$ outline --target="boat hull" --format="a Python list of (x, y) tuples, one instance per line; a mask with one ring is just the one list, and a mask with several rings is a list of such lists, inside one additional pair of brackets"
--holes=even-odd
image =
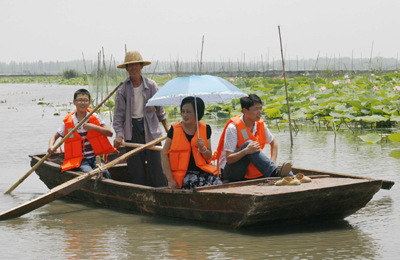
[[(97, 180), (93, 178), (83, 184), (81, 188), (66, 195), (70, 198), (101, 205), (107, 207), (131, 211), (220, 224), (235, 227), (256, 226), (272, 224), (278, 222), (287, 222), (311, 220), (343, 219), (365, 206), (380, 189), (383, 181), (379, 180), (348, 178), (313, 178), (313, 182), (296, 186), (278, 186), (268, 185), (269, 178), (233, 184), (200, 188), (193, 191), (179, 190), (171, 190), (166, 187), (162, 188), (156, 188), (114, 180)], [(41, 180), (51, 189), (65, 182), (82, 175), (78, 172), (68, 171), (62, 173), (59, 163), (47, 161), (35, 170)], [(110, 169), (112, 176), (116, 176), (120, 179), (128, 173), (126, 165), (122, 164)], [(33, 165), (40, 160), (40, 156), (33, 155), (31, 163)]]

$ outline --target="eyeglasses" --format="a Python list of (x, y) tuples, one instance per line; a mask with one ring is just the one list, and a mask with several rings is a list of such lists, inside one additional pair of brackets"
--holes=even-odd
[(79, 103), (88, 103), (91, 101), (87, 99), (76, 99), (75, 101)]

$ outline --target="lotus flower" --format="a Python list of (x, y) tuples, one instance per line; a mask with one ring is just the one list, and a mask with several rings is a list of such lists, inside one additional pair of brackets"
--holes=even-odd
[(397, 91), (395, 92), (400, 91), (400, 86), (397, 86), (393, 87), (394, 91)]
[(372, 74), (371, 73), (371, 77), (374, 77), (376, 75)]
[(396, 71), (394, 71), (394, 73), (399, 73)]
[(376, 86), (373, 87), (374, 90), (378, 90), (379, 88)]
[(345, 83), (350, 83), (352, 81), (350, 79), (346, 79)]
[(280, 77), (280, 80), (284, 80), (284, 78), (282, 77)]
[(234, 78), (230, 78), (229, 80), (230, 82), (234, 82), (235, 81)]
[(325, 86), (321, 86), (319, 89), (319, 91), (323, 91), (327, 89), (326, 88)]
[(331, 83), (335, 86), (339, 85), (340, 84), (339, 81), (334, 81)]
[(316, 97), (311, 97), (309, 98), (310, 102), (312, 102), (316, 100)]
[(346, 74), (345, 76), (344, 74), (344, 78), (348, 79), (349, 77), (350, 76)]
[(275, 79), (277, 78), (273, 77), (273, 81), (277, 80)]

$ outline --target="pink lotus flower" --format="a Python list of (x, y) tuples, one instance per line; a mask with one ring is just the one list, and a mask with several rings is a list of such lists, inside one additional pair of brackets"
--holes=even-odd
[(393, 87), (394, 91), (397, 91), (395, 92), (400, 91), (400, 86), (397, 86)]
[(319, 89), (319, 91), (323, 91), (327, 89), (326, 88), (325, 86), (321, 86)]
[(277, 80), (275, 79), (277, 78), (273, 77), (273, 81)]
[(394, 73), (399, 73), (396, 71), (394, 71)]
[(316, 100), (316, 97), (311, 97), (309, 98), (310, 102), (312, 102)]
[(234, 78), (230, 78), (229, 80), (230, 82), (234, 82), (235, 81)]
[(280, 77), (280, 80), (284, 80), (284, 78), (282, 77)]
[(346, 79), (345, 83), (350, 83), (352, 81), (350, 79)]
[(349, 75), (344, 75), (344, 78), (348, 79), (349, 77)]
[(375, 90), (376, 90), (380, 89), (376, 86), (373, 86), (374, 91)]
[(335, 86), (339, 85), (340, 84), (339, 81), (334, 81), (331, 83)]
[(372, 74), (371, 73), (371, 77), (374, 77), (376, 75)]

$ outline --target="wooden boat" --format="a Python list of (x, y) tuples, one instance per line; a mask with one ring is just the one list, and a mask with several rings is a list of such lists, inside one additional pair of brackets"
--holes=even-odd
[[(280, 178), (266, 178), (198, 188), (192, 191), (184, 190), (171, 190), (166, 187), (158, 188), (128, 183), (128, 172), (126, 163), (120, 163), (109, 170), (113, 179), (99, 179), (93, 178), (88, 181), (79, 189), (67, 195), (67, 197), (108, 207), (131, 211), (220, 224), (235, 227), (267, 225), (278, 222), (304, 221), (335, 219), (342, 219), (354, 213), (366, 205), (381, 188), (390, 189), (394, 182), (299, 168), (293, 168), (294, 173), (302, 173), (312, 178), (312, 182), (294, 186), (276, 186), (272, 184)], [(74, 171), (61, 172), (61, 164), (63, 160), (63, 154), (54, 154), (35, 170), (42, 181), (51, 189), (82, 174)], [(31, 155), (31, 165), (35, 165), (44, 155)], [(115, 153), (109, 156), (110, 161), (119, 156)]]

